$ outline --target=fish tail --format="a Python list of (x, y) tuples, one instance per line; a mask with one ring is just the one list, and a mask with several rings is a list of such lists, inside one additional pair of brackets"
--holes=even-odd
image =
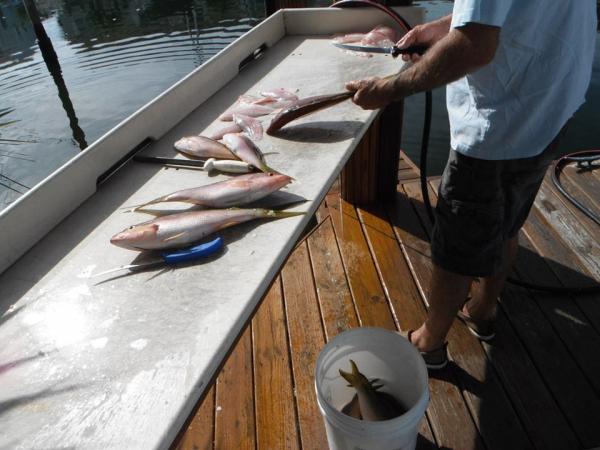
[(142, 207), (146, 205), (141, 205), (141, 206), (130, 211), (128, 212), (139, 212), (157, 217), (166, 216), (164, 215), (168, 215), (172, 212), (166, 211), (155, 210), (149, 209), (144, 209), (146, 208)]
[(145, 203), (137, 205), (128, 206), (121, 208), (127, 210), (123, 212), (136, 212), (142, 209), (147, 206), (165, 201), (165, 197), (163, 196)]
[(270, 210), (262, 209), (264, 210), (260, 210), (260, 214), (262, 217), (269, 218), (273, 218), (277, 219), (282, 218), (286, 218), (304, 215), (307, 213), (305, 212), (280, 211), (274, 210)]
[[(344, 370), (340, 369), (339, 370), (340, 375), (351, 385), (355, 387), (359, 386), (364, 385), (366, 379), (362, 373), (359, 370), (356, 364), (353, 360), (350, 360), (352, 371), (351, 373), (343, 371)], [(371, 385), (367, 381), (367, 384)]]

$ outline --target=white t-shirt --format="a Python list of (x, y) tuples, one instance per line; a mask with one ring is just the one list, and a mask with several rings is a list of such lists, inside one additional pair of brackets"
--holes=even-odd
[(499, 47), (491, 63), (447, 86), (447, 105), (450, 123), (451, 147), (460, 153), (481, 159), (496, 160), (531, 157), (541, 153), (585, 100), (585, 96), (590, 80), (597, 31), (596, 4), (595, 0), (455, 0), (451, 28), (459, 28), (470, 22), (501, 27)]

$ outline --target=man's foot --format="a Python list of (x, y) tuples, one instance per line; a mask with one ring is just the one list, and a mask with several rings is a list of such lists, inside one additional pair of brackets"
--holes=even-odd
[(408, 340), (412, 344), (416, 346), (419, 351), (425, 362), (427, 368), (432, 370), (441, 369), (445, 367), (448, 362), (447, 347), (447, 343), (442, 344), (441, 346), (432, 350), (427, 351), (423, 351), (419, 350), (417, 346), (411, 341), (412, 334), (414, 330), (409, 330), (407, 331), (401, 331), (400, 334)]
[(457, 315), (465, 324), (471, 333), (482, 341), (489, 341), (495, 337), (494, 324), (495, 318), (476, 319), (469, 314), (465, 305), (462, 309), (458, 311)]

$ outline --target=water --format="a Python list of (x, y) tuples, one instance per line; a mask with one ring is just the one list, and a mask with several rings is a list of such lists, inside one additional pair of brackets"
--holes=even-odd
[(58, 72), (58, 80), (50, 75), (25, 9), (19, 0), (0, 0), (0, 124), (15, 121), (0, 127), (0, 210), (71, 158), (150, 100), (180, 79), (264, 18), (264, 0), (36, 0), (44, 26), (56, 52), (62, 73)]
[[(230, 42), (264, 18), (264, 0), (36, 0), (43, 24), (57, 54), (61, 71), (54, 78), (50, 75), (26, 12), (20, 0), (0, 0), (0, 210), (112, 128), (133, 112), (187, 74)], [(600, 97), (600, 34), (598, 36), (592, 83), (588, 92), (588, 101), (576, 115), (562, 145), (565, 151), (600, 147), (600, 137), (596, 131)], [(445, 108), (444, 88), (435, 90), (429, 174), (439, 174), (443, 168), (449, 147), (448, 119)], [(413, 160), (418, 161), (423, 117), (423, 94), (407, 98), (402, 146)], [(427, 21), (448, 14), (452, 8), (452, 2), (444, 0), (414, 2), (427, 8)], [(312, 0), (313, 6), (327, 6), (328, 0)]]

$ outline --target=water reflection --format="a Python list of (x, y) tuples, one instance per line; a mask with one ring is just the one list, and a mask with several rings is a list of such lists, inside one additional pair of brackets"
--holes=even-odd
[[(56, 52), (62, 73), (61, 81), (49, 73), (34, 32), (21, 1), (13, 0), (0, 0), (0, 109), (12, 111), (4, 120), (17, 122), (0, 128), (0, 174), (27, 186), (34, 185), (126, 117), (201, 64), (261, 20), (265, 10), (262, 0), (110, 0), (36, 0), (44, 26)], [(19, 197), (18, 192), (0, 185), (0, 210)], [(9, 139), (29, 142), (8, 146)], [(16, 151), (21, 158), (12, 157)]]

